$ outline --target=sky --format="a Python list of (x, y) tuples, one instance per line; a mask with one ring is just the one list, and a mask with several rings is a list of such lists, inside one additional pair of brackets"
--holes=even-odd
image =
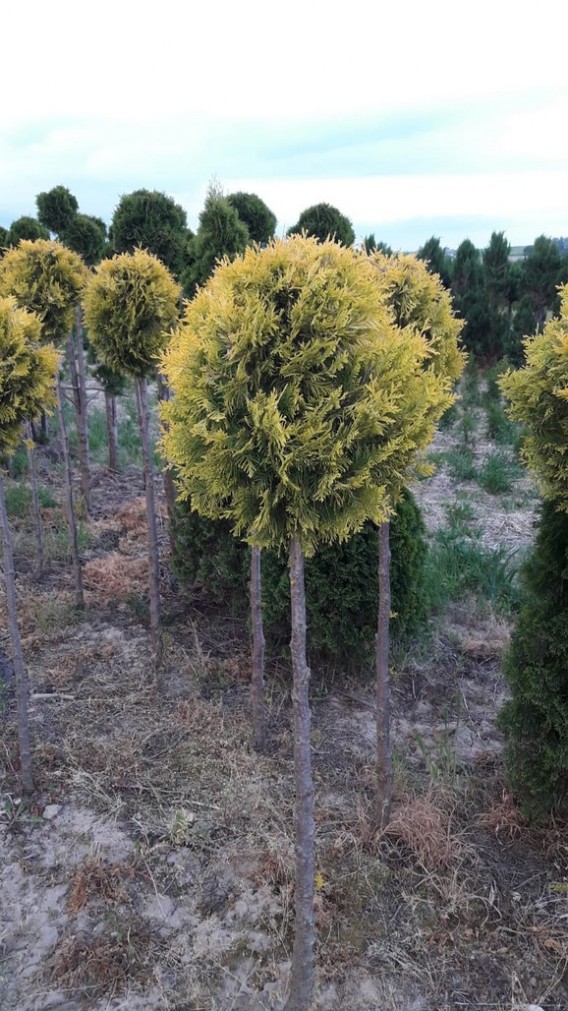
[(89, 5), (70, 0), (9, 0), (2, 16), (3, 54), (3, 97), (0, 106), (0, 225), (36, 211), (35, 195), (62, 183), (77, 196), (81, 212), (100, 216), (109, 224), (120, 196), (142, 187), (166, 192), (186, 209), (190, 227), (196, 229), (209, 183), (216, 181), (226, 193), (241, 190), (258, 193), (277, 215), (279, 235), (296, 222), (302, 209), (324, 200), (351, 218), (358, 240), (370, 233), (397, 249), (415, 250), (433, 234), (452, 249), (467, 237), (483, 248), (494, 231), (504, 231), (512, 245), (528, 245), (537, 235), (568, 236), (568, 89), (565, 48), (568, 14), (563, 0), (544, 0), (529, 6), (507, 0), (459, 4), (452, 0), (408, 0), (404, 3), (358, 0), (334, 5), (332, 0), (244, 0), (203, 4), (140, 0), (101, 0)]

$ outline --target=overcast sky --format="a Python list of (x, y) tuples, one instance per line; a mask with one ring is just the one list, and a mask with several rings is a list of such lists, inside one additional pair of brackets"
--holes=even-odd
[(226, 192), (242, 189), (258, 193), (277, 214), (279, 232), (295, 223), (302, 209), (321, 200), (334, 204), (352, 220), (358, 238), (371, 232), (396, 248), (415, 249), (433, 234), (454, 249), (465, 237), (484, 247), (493, 230), (504, 230), (512, 244), (527, 244), (538, 234), (568, 235), (568, 83), (565, 64), (568, 17), (564, 0), (529, 5), (503, 0), (460, 5), (453, 0), (408, 0), (404, 3), (358, 0), (334, 5), (331, 0), (244, 0), (203, 4), (107, 0), (85, 5), (74, 0), (19, 0), (2, 10), (2, 100), (0, 104), (0, 223), (6, 225), (23, 214), (35, 214), (36, 193), (62, 183), (78, 197), (81, 211), (110, 220), (120, 195), (142, 187), (165, 191), (183, 205), (195, 229), (209, 182), (215, 177)]

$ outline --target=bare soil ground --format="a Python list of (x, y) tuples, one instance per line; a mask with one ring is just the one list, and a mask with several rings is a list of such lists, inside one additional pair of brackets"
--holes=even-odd
[[(269, 662), (270, 749), (264, 757), (251, 750), (248, 681), (250, 669), (247, 630), (236, 621), (183, 601), (164, 562), (165, 656), (162, 668), (153, 670), (145, 621), (145, 535), (140, 474), (132, 468), (118, 479), (99, 466), (94, 487), (94, 518), (85, 522), (91, 538), (84, 551), (88, 606), (83, 616), (73, 612), (70, 576), (58, 558), (39, 584), (31, 576), (32, 537), (24, 519), (14, 521), (23, 642), (32, 686), (31, 713), (38, 791), (31, 807), (20, 800), (13, 705), (10, 698), (0, 724), (0, 1007), (17, 1011), (43, 1011), (48, 1008), (97, 1011), (275, 1011), (283, 1006), (292, 938), (293, 881), (292, 750), (289, 675), (284, 660)], [(506, 788), (495, 720), (505, 690), (499, 663), (510, 632), (507, 623), (471, 602), (453, 606), (429, 642), (419, 643), (393, 669), (396, 778), (392, 823), (381, 838), (371, 830), (369, 815), (374, 775), (374, 710), (371, 684), (313, 678), (313, 751), (316, 781), (318, 970), (315, 1006), (320, 1011), (448, 1011), (461, 1008), (566, 1010), (568, 1006), (567, 835), (559, 825), (537, 832), (526, 827)], [(470, 497), (488, 544), (530, 542), (535, 498), (522, 510), (472, 487)], [(442, 522), (457, 487), (443, 468), (418, 491), (430, 529)], [(0, 598), (0, 629), (6, 628), (4, 600)], [(8, 653), (7, 635), (0, 633), (0, 649)], [(162, 526), (163, 558), (167, 556), (167, 536)]]

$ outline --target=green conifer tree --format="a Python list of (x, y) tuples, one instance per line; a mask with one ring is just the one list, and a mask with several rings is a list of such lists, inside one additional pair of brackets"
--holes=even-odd
[[(0, 297), (0, 454), (14, 452), (24, 436), (26, 424), (42, 411), (51, 410), (55, 403), (54, 389), (59, 355), (52, 346), (40, 346), (41, 326), (38, 316), (19, 308), (13, 298)], [(28, 682), (18, 625), (15, 576), (10, 534), (5, 504), (2, 472), (0, 467), (0, 528), (4, 557), (4, 571), (9, 627), (16, 679), (18, 726), (22, 787), (27, 794), (33, 791), (33, 776), (28, 718)]]
[(363, 257), (337, 244), (298, 236), (260, 250), (250, 250), (232, 263), (224, 262), (185, 310), (184, 318), (162, 362), (175, 395), (162, 411), (168, 428), (163, 437), (166, 456), (177, 470), (181, 492), (204, 516), (229, 518), (235, 532), (257, 548), (275, 547), (287, 550), (290, 564), (296, 801), (296, 926), (289, 1011), (308, 1008), (313, 984), (314, 896), (314, 833), (303, 555), (312, 554), (320, 543), (346, 539), (368, 519), (380, 523), (389, 515), (392, 499), (419, 447), (429, 443), (438, 413), (451, 398), (433, 373), (422, 367), (431, 353), (423, 335), (393, 326), (392, 317), (379, 296), (376, 269)]
[(160, 655), (160, 627), (159, 563), (154, 492), (154, 476), (149, 434), (149, 417), (147, 379), (155, 370), (158, 356), (168, 340), (169, 332), (177, 320), (180, 290), (167, 269), (157, 258), (142, 250), (116, 256), (101, 263), (89, 282), (84, 297), (84, 313), (90, 339), (99, 359), (114, 372), (132, 377), (136, 383), (138, 413), (144, 465), (150, 575), (149, 584), (152, 647), (157, 660)]

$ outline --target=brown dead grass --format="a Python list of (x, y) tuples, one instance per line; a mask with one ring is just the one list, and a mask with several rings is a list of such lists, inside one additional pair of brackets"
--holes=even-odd
[(144, 557), (137, 558), (124, 555), (118, 552), (110, 552), (102, 557), (94, 559), (86, 563), (83, 570), (84, 585), (88, 595), (88, 602), (107, 606), (132, 594), (145, 592), (148, 584), (148, 559)]
[(91, 899), (99, 898), (108, 903), (130, 902), (130, 897), (123, 882), (134, 879), (136, 873), (134, 866), (118, 863), (108, 864), (96, 858), (89, 858), (74, 869), (67, 905), (67, 910), (70, 915), (75, 915), (86, 906)]
[(152, 978), (153, 953), (158, 949), (144, 924), (117, 921), (109, 925), (111, 929), (106, 937), (81, 937), (72, 935), (64, 938), (55, 946), (50, 961), (50, 978), (52, 983), (76, 996), (92, 999), (105, 995), (116, 996), (134, 984), (144, 985)]
[(456, 864), (463, 856), (463, 844), (454, 829), (451, 808), (448, 802), (448, 796), (431, 788), (425, 795), (410, 798), (396, 807), (387, 826), (378, 833), (378, 839), (387, 839), (403, 848), (419, 866), (426, 870), (438, 870)]

